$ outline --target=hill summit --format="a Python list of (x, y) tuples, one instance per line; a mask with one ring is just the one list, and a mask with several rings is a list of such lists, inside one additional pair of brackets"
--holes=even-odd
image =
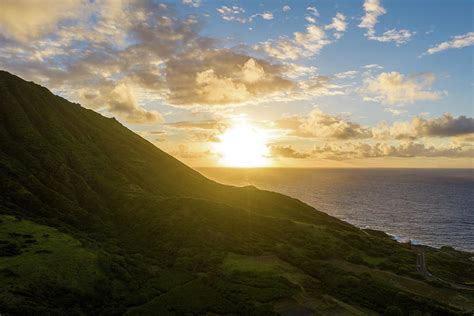
[[(208, 314), (361, 315), (386, 313), (392, 315), (462, 314), (474, 311), (474, 294), (468, 287), (474, 280), (474, 264), (469, 259), (471, 254), (444, 248), (440, 250), (398, 243), (382, 232), (360, 229), (316, 210), (300, 201), (277, 193), (259, 190), (253, 187), (233, 187), (214, 182), (165, 153), (118, 122), (56, 96), (45, 88), (4, 71), (0, 71), (0, 306), (0, 314), (63, 314), (157, 315)], [(426, 256), (426, 264), (431, 273), (420, 273), (416, 265), (419, 254)]]

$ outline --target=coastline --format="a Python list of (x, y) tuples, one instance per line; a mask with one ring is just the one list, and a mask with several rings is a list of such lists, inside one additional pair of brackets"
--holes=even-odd
[[(339, 206), (333, 200), (339, 198), (332, 196), (332, 201), (326, 196), (327, 188), (321, 188), (316, 181), (317, 190), (311, 187), (313, 178), (322, 173), (326, 182), (332, 181), (333, 174), (352, 174), (354, 170), (356, 180), (371, 180), (370, 176), (362, 179), (359, 174), (375, 175), (380, 178), (386, 172), (391, 175), (402, 171), (421, 183), (415, 185), (424, 186), (423, 179), (419, 174), (429, 176), (433, 172), (437, 177), (441, 175), (451, 183), (467, 183), (469, 191), (471, 183), (474, 183), (474, 169), (459, 168), (455, 169), (440, 168), (436, 169), (430, 168), (307, 168), (241, 168), (208, 167), (196, 169), (203, 175), (222, 184), (237, 186), (254, 186), (260, 189), (276, 192), (295, 198), (322, 212), (362, 229), (374, 229), (385, 233), (401, 243), (409, 243), (415, 245), (423, 245), (437, 249), (445, 247), (450, 247), (458, 251), (474, 254), (474, 246), (463, 241), (470, 241), (468, 231), (464, 232), (465, 227), (450, 227), (442, 223), (431, 231), (424, 229), (431, 224), (421, 216), (417, 223), (408, 222), (407, 218), (397, 214), (393, 215), (387, 213), (399, 208), (404, 208), (403, 203), (409, 203), (411, 199), (403, 197), (404, 201), (397, 208), (388, 206), (386, 199), (394, 197), (379, 194), (379, 199), (373, 198), (373, 200), (356, 206), (350, 205), (351, 209), (347, 209), (348, 205), (347, 200)], [(371, 195), (370, 191), (365, 192), (360, 188), (351, 192), (347, 192), (347, 183), (344, 183), (346, 189), (345, 194), (352, 193), (351, 199), (360, 199), (362, 195)], [(430, 218), (431, 213), (425, 211), (430, 208), (431, 199), (422, 199), (421, 203), (429, 203), (415, 207), (425, 207), (424, 217)], [(467, 236), (463, 238), (453, 233), (460, 229)], [(434, 231), (445, 233), (444, 237), (438, 238), (442, 235), (434, 235)], [(470, 219), (466, 218), (465, 226), (469, 226)], [(392, 216), (390, 221), (383, 218), (388, 215)], [(437, 186), (436, 181), (426, 184)], [(445, 209), (442, 213), (449, 213), (450, 209)], [(410, 234), (411, 229), (419, 234)], [(459, 243), (446, 241), (446, 240), (455, 241), (458, 239)], [(381, 210), (379, 215), (380, 206), (387, 208)], [(400, 223), (402, 224), (389, 226), (393, 223)], [(394, 183), (390, 186), (395, 186), (399, 183)], [(310, 177), (309, 181), (303, 178)], [(412, 199), (418, 197), (411, 195)], [(470, 200), (464, 203), (470, 204)], [(331, 177), (326, 176), (331, 173)], [(445, 221), (450, 222), (450, 218)], [(453, 235), (448, 234), (452, 231)]]

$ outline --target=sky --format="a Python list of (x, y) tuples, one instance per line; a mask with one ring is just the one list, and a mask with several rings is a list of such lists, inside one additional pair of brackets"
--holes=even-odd
[(57, 94), (119, 121), (160, 148), (193, 167), (214, 166), (241, 167), (418, 167), (474, 168), (473, 47), (474, 43), (473, 16), (474, 2), (469, 0), (444, 0), (256, 1), (217, 1), (195, 0), (166, 1), (88, 0), (2, 0), (0, 4), (0, 68), (45, 86)]

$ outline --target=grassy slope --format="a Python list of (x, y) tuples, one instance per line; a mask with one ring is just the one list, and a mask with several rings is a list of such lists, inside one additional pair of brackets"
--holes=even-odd
[(25, 313), (29, 310), (61, 310), (60, 306), (43, 300), (43, 295), (51, 296), (49, 291), (53, 291), (57, 301), (67, 304), (69, 300), (75, 301), (74, 296), (85, 296), (93, 290), (95, 284), (104, 278), (98, 263), (98, 256), (95, 252), (85, 249), (79, 241), (71, 236), (60, 232), (55, 228), (36, 224), (30, 221), (18, 219), (12, 216), (0, 215), (0, 285), (0, 309), (23, 308)]
[[(389, 306), (396, 306), (404, 312), (455, 313), (474, 309), (472, 292), (449, 289), (425, 282), (415, 272), (416, 253), (407, 245), (398, 244), (380, 232), (361, 230), (286, 196), (249, 187), (239, 188), (217, 184), (184, 165), (127, 129), (117, 122), (55, 96), (46, 89), (0, 71), (0, 212), (31, 220), (24, 221), (32, 232), (47, 224), (61, 230), (49, 239), (64, 257), (84, 260), (83, 268), (77, 269), (77, 259), (61, 261), (54, 268), (35, 254), (16, 254), (5, 259), (27, 266), (31, 261), (38, 265), (41, 277), (24, 284), (30, 292), (46, 283), (59, 290), (65, 287), (82, 294), (67, 302), (46, 291), (41, 298), (49, 307), (88, 311), (97, 310), (113, 314), (127, 311), (131, 313), (176, 312), (258, 313), (291, 310), (314, 310), (320, 313), (366, 314), (370, 311), (383, 312)], [(435, 269), (445, 271), (446, 277), (467, 282), (474, 279), (473, 263), (456, 252), (448, 266), (446, 259), (431, 260)], [(0, 311), (20, 312), (4, 297), (23, 298), (10, 288), (0, 298)], [(77, 279), (94, 283), (92, 287), (78, 286)], [(53, 283), (65, 272), (64, 284)], [(69, 248), (68, 239), (75, 240), (76, 249)], [(441, 299), (447, 293), (456, 300)], [(48, 247), (46, 241), (40, 240), (40, 247)], [(441, 256), (440, 252), (433, 251), (433, 257)], [(462, 272), (451, 267), (465, 267)]]

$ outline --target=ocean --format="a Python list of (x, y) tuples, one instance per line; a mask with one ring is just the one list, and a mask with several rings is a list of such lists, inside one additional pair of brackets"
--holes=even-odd
[(370, 228), (384, 231), (400, 241), (409, 241), (436, 247), (451, 246), (457, 249), (474, 252), (474, 169), (297, 169), (273, 168), (251, 169), (221, 168), (199, 168), (199, 172), (212, 179), (222, 183), (240, 186), (245, 185), (253, 185), (261, 189), (279, 192), (299, 199), (319, 210), (362, 228)]

